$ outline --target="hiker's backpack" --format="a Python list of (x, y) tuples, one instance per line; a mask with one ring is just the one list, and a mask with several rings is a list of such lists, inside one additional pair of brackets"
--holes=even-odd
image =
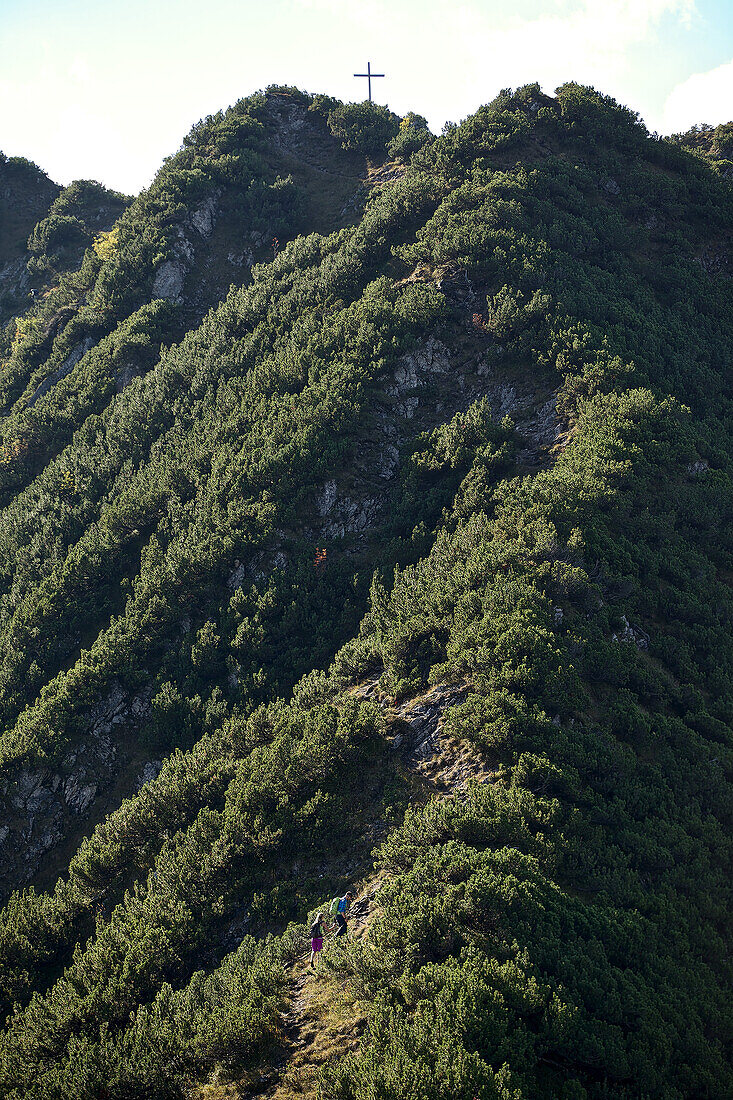
[(338, 897), (333, 898), (330, 904), (329, 911), (329, 916), (334, 916), (338, 911), (339, 904), (341, 899), (337, 896)]

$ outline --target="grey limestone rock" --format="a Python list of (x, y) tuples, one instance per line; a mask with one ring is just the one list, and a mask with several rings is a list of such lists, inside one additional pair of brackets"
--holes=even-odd
[(152, 297), (172, 300), (176, 300), (180, 298), (187, 272), (186, 266), (179, 260), (174, 259), (163, 262), (156, 272), (152, 289)]
[(191, 212), (190, 221), (192, 225), (205, 240), (210, 238), (215, 224), (217, 203), (218, 194), (211, 194), (204, 200)]
[(411, 420), (414, 416), (419, 406), (419, 398), (416, 396), (410, 396), (405, 398), (395, 406), (395, 411), (406, 420)]
[(397, 447), (388, 443), (383, 447), (378, 459), (377, 473), (381, 479), (389, 479), (393, 477), (399, 463), (399, 451)]
[(127, 694), (117, 680), (113, 682), (107, 695), (92, 707), (89, 716), (89, 729), (92, 734), (109, 734), (115, 724), (114, 719), (125, 712), (127, 704)]
[(23, 769), (20, 773), (15, 783), (11, 798), (11, 803), (14, 808), (20, 810), (25, 809), (30, 801), (32, 801), (44, 778), (44, 772), (40, 770)]
[(124, 363), (118, 370), (115, 376), (115, 389), (117, 393), (122, 392), (133, 380), (137, 375), (137, 370), (133, 363)]
[(407, 391), (418, 388), (430, 380), (429, 376), (449, 373), (452, 369), (450, 353), (447, 347), (438, 339), (431, 336), (421, 346), (401, 357), (396, 364), (391, 382), (386, 386), (386, 392), (391, 396), (403, 396)]
[(234, 567), (227, 579), (227, 584), (230, 589), (235, 590), (243, 587), (244, 581), (246, 574), (246, 566), (238, 560), (235, 560)]
[(335, 480), (329, 480), (324, 485), (316, 499), (316, 506), (320, 515), (324, 517), (330, 515), (334, 508), (337, 498), (337, 486)]
[(30, 275), (27, 269), (27, 256), (21, 256), (9, 262), (0, 269), (0, 291), (14, 291), (20, 294), (27, 292), (30, 286)]
[(647, 650), (649, 645), (649, 635), (639, 627), (634, 626), (630, 624), (626, 616), (622, 614), (621, 619), (622, 628), (619, 632), (612, 635), (612, 641), (623, 642), (636, 645), (641, 650)]
[(66, 803), (71, 811), (78, 814), (83, 813), (89, 806), (97, 794), (98, 786), (94, 783), (84, 783), (78, 774), (72, 774), (64, 784), (64, 794)]
[(28, 403), (28, 407), (32, 407), (39, 399), (52, 389), (55, 384), (69, 374), (73, 368), (81, 359), (95, 344), (94, 339), (90, 336), (77, 344), (58, 369), (38, 386)]
[(151, 710), (151, 703), (153, 692), (153, 684), (150, 683), (134, 696), (130, 702), (129, 709), (129, 715), (138, 722), (148, 717)]
[(239, 252), (230, 251), (227, 256), (227, 260), (232, 266), (239, 267), (245, 266), (250, 268), (254, 265), (255, 261), (254, 255), (252, 249), (245, 249)]
[(136, 789), (139, 790), (148, 783), (154, 780), (158, 775), (162, 768), (162, 761), (158, 760), (154, 760), (146, 763), (137, 778), (136, 785)]

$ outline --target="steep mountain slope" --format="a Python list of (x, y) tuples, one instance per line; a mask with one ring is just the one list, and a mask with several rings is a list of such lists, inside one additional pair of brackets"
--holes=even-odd
[[(505, 95), (435, 141), (398, 134), (390, 118), (279, 88), (202, 123), (110, 234), (29, 318), (5, 365), (1, 628), (6, 887), (32, 878), (48, 892), (17, 891), (1, 914), (2, 993), (9, 1016), (0, 1048), (0, 1081), (8, 1097), (317, 1095), (334, 1098), (726, 1097), (730, 1094), (731, 646), (731, 245), (733, 192), (725, 174), (672, 144), (651, 139), (631, 114), (593, 91), (568, 84), (551, 100), (533, 86)], [(325, 1067), (313, 1073), (293, 1055), (293, 1020), (302, 1031), (304, 995), (316, 1028), (317, 987), (290, 976), (308, 910), (362, 877), (372, 899), (363, 938), (327, 948), (323, 990), (339, 987), (359, 1026), (332, 1029)], [(375, 134), (404, 160), (380, 168)]]
[(688, 132), (673, 135), (671, 140), (683, 148), (697, 153), (709, 159), (720, 174), (730, 178), (733, 167), (733, 123), (725, 123), (714, 127), (710, 125), (702, 125), (694, 127)]
[(39, 221), (44, 217), (61, 190), (34, 163), (18, 157), (8, 157), (0, 152), (0, 322), (5, 322), (7, 318), (25, 305), (31, 282), (26, 266), (26, 243), (29, 235)]
[(0, 155), (0, 268), (18, 258), (24, 252), (27, 238), (35, 226), (45, 215), (61, 190), (38, 166), (23, 158)]

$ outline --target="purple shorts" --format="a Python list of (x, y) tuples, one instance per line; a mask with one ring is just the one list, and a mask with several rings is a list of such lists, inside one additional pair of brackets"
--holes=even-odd
[(321, 951), (323, 946), (323, 938), (314, 938), (311, 940), (312, 950), (314, 954), (315, 954)]

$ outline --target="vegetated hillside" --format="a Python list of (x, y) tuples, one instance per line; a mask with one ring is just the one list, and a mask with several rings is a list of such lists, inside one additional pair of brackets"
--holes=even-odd
[(684, 133), (672, 135), (670, 140), (687, 150), (695, 152), (709, 159), (719, 173), (730, 179), (733, 172), (733, 123), (728, 122), (714, 127), (708, 124), (701, 124)]
[[(34, 165), (20, 158), (5, 158), (0, 155), (0, 323), (6, 326), (10, 319), (37, 312), (33, 307), (56, 287), (62, 274), (74, 272), (81, 266), (86, 248), (93, 244), (97, 235), (96, 248), (103, 243), (105, 231), (109, 231), (130, 200), (92, 181), (78, 180), (62, 190)], [(7, 332), (11, 339), (21, 331), (15, 323)]]
[[(421, 121), (280, 88), (201, 124), (95, 252), (10, 334), (3, 376), (4, 509), (0, 517), (2, 684), (6, 885), (34, 877), (38, 888), (14, 892), (1, 915), (2, 995), (8, 1018), (0, 1046), (1, 1087), (8, 1097), (317, 1096), (335, 1098), (724, 1097), (730, 1096), (731, 646), (731, 183), (704, 159), (648, 135), (633, 115), (592, 90), (566, 84), (552, 100), (532, 86), (502, 96), (435, 140)], [(330, 943), (318, 977), (305, 977), (300, 959), (305, 919), (326, 897), (360, 882), (360, 935), (345, 946)]]
[(61, 190), (38, 166), (22, 157), (8, 157), (0, 152), (0, 268), (21, 255), (25, 249), (26, 239), (38, 221), (45, 215)]
[(4, 323), (19, 307), (20, 302), (25, 306), (30, 285), (30, 277), (26, 269), (27, 256), (26, 249), (27, 238), (38, 222), (45, 216), (61, 189), (37, 166), (24, 158), (7, 156), (0, 152), (0, 322)]

